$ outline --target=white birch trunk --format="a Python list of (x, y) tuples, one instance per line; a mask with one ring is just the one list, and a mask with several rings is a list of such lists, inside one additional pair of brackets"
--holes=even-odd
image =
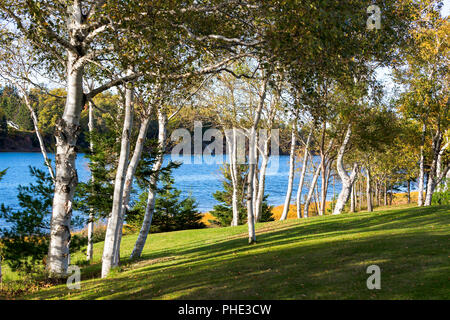
[(257, 210), (257, 204), (258, 188), (259, 182), (258, 178), (259, 156), (258, 149), (256, 146), (258, 143), (258, 136), (255, 131), (255, 146), (254, 150), (255, 166), (253, 181), (253, 197), (252, 195), (253, 208), (255, 223), (257, 222), (257, 214), (256, 216)]
[(262, 158), (259, 178), (259, 182), (257, 196), (257, 203), (256, 207), (255, 216), (256, 221), (259, 221), (261, 217), (262, 205), (264, 196), (265, 188), (265, 180), (267, 167), (269, 160), (269, 143), (270, 137), (265, 137), (265, 140), (262, 147), (262, 151), (261, 156)]
[(291, 143), (289, 163), (289, 170), (288, 185), (284, 203), (283, 211), (280, 220), (286, 220), (287, 218), (290, 206), (290, 202), (292, 193), (294, 178), (295, 174), (294, 169), (295, 171), (295, 157), (296, 135), (297, 127), (296, 123), (297, 121), (295, 119), (293, 126), (291, 134)]
[(372, 212), (373, 210), (372, 200), (372, 196), (371, 177), (371, 172), (369, 167), (367, 165), (366, 171), (367, 175), (366, 186), (367, 206), (367, 211)]
[(445, 151), (450, 145), (450, 141), (447, 141), (446, 143), (441, 149), (438, 156), (437, 163), (436, 175), (437, 179), (436, 183), (437, 187), (437, 191), (442, 192), (444, 189), (444, 183), (442, 183), (443, 180), (448, 173), (448, 165), (444, 169), (442, 166), (442, 157)]
[(261, 86), (259, 96), (259, 102), (258, 107), (255, 113), (255, 117), (250, 131), (249, 144), (249, 170), (248, 174), (247, 197), (247, 219), (249, 238), (249, 244), (256, 243), (255, 222), (255, 218), (253, 208), (254, 208), (253, 193), (253, 182), (256, 164), (255, 153), (256, 155), (256, 129), (258, 126), (261, 115), (262, 109), (265, 101), (267, 85), (268, 81), (268, 76), (266, 75), (263, 80)]
[[(326, 209), (326, 201), (328, 190), (328, 186), (329, 178), (331, 173), (331, 169), (332, 161), (328, 164), (322, 165), (322, 176), (321, 197), (321, 201), (320, 206), (319, 215), (325, 215)], [(325, 162), (329, 160), (325, 156), (324, 160)]]
[[(249, 244), (255, 243), (256, 241), (255, 224), (253, 208), (253, 181), (254, 177), (255, 165), (250, 158), (249, 163), (248, 181), (247, 188), (247, 220), (249, 236)], [(254, 143), (254, 129), (252, 129), (250, 140), (249, 151), (251, 155), (254, 151), (255, 146)]]
[(418, 206), (423, 206), (424, 202), (423, 194), (424, 190), (424, 175), (425, 177), (424, 170), (424, 146), (425, 142), (426, 126), (427, 125), (423, 124), (422, 135), (422, 143), (420, 149), (419, 170), (418, 192)]
[(427, 183), (427, 192), (425, 201), (424, 206), (430, 206), (432, 201), (432, 197), (436, 186), (438, 178), (437, 177), (438, 163), (440, 159), (439, 155), (441, 150), (442, 136), (439, 128), (433, 139), (433, 159), (430, 170)]
[(132, 129), (133, 117), (133, 92), (128, 83), (125, 93), (125, 115), (121, 141), (121, 148), (116, 175), (115, 179), (112, 210), (109, 219), (105, 238), (102, 262), (102, 278), (105, 278), (109, 273), (112, 268), (118, 265), (117, 256), (120, 249), (120, 244), (118, 240), (119, 228), (122, 228), (120, 221), (123, 199), (123, 194), (126, 172), (129, 159), (130, 145), (130, 137)]
[(232, 136), (230, 136), (229, 131), (225, 130), (226, 137), (226, 141), (228, 149), (228, 153), (230, 174), (231, 178), (233, 191), (232, 192), (232, 208), (233, 216), (231, 226), (237, 226), (239, 222), (238, 201), (237, 167), (237, 129), (233, 126), (232, 132)]
[(53, 201), (47, 269), (51, 277), (62, 277), (66, 275), (69, 262), (69, 247), (71, 235), (70, 228), (73, 196), (78, 182), (78, 178), (75, 165), (76, 155), (76, 144), (79, 133), (79, 123), (83, 100), (83, 90), (82, 86), (83, 68), (74, 69), (74, 65), (79, 58), (79, 56), (68, 49), (67, 80), (67, 93), (65, 109), (62, 118), (57, 123), (55, 131), (56, 144), (55, 167), (55, 189)]
[(355, 211), (355, 187), (354, 182), (351, 187), (351, 196), (350, 201), (351, 199), (350, 208), (350, 212), (354, 213)]
[(16, 86), (22, 93), (24, 97), (25, 103), (30, 112), (30, 116), (32, 120), (36, 136), (37, 136), (40, 147), (41, 152), (43, 156), (45, 165), (47, 166), (49, 173), (54, 183), (55, 181), (55, 175), (50, 161), (46, 150), (42, 135), (41, 134), (38, 125), (38, 120), (35, 112), (32, 106), (27, 93), (22, 87), (16, 84)]
[(312, 130), (311, 130), (308, 136), (305, 148), (303, 160), (302, 168), (300, 176), (299, 184), (296, 197), (297, 214), (297, 218), (301, 218), (301, 195), (303, 188), (304, 181), (307, 167), (309, 151), (309, 148), (312, 135)]
[[(87, 232), (88, 240), (86, 253), (86, 257), (87, 261), (91, 261), (93, 257), (93, 243), (94, 221), (94, 215), (93, 208), (90, 209), (88, 224)], [(89, 133), (92, 134), (94, 128), (93, 107), (91, 102), (89, 102), (89, 120), (88, 125)], [(93, 144), (92, 137), (90, 137), (90, 151), (93, 152)], [(92, 176), (91, 180), (94, 180), (94, 177)]]
[(321, 167), (322, 166), (318, 165), (312, 179), (307, 197), (304, 204), (304, 212), (303, 216), (304, 218), (308, 218), (309, 214), (309, 207), (311, 200), (312, 199), (315, 187), (316, 184), (321, 171)]
[(143, 222), (136, 242), (130, 257), (131, 259), (135, 259), (140, 257), (146, 242), (148, 234), (149, 234), (155, 205), (156, 195), (156, 189), (158, 180), (159, 172), (162, 166), (163, 162), (163, 157), (165, 149), (166, 131), (167, 117), (164, 111), (160, 108), (158, 111), (158, 139), (159, 153), (155, 162), (152, 169), (153, 173), (150, 179), (150, 183), (148, 191), (148, 195), (145, 213)]
[(339, 150), (336, 163), (337, 163), (337, 171), (341, 179), (342, 187), (341, 191), (338, 197), (335, 208), (334, 207), (333, 215), (337, 214), (341, 214), (344, 208), (345, 204), (348, 200), (350, 193), (351, 186), (356, 178), (357, 174), (358, 165), (355, 163), (352, 171), (350, 177), (344, 167), (343, 160), (345, 150), (349, 142), (352, 132), (350, 123), (347, 130), (344, 140)]
[[(122, 206), (119, 224), (123, 226), (125, 215), (128, 209), (134, 176), (139, 162), (141, 158), (142, 153), (145, 143), (149, 125), (150, 121), (150, 117), (146, 116), (142, 121), (140, 127), (134, 150), (133, 155), (128, 166), (125, 181), (123, 195)], [(121, 243), (123, 229), (121, 226), (118, 230), (118, 243)], [(116, 261), (119, 262), (120, 258), (120, 250), (116, 250)]]

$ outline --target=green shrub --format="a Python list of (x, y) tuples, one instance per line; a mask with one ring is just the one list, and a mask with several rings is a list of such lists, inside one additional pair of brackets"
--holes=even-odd
[[(230, 226), (233, 218), (232, 199), (233, 189), (229, 165), (225, 165), (220, 169), (224, 177), (223, 186), (223, 190), (216, 191), (213, 196), (220, 204), (214, 206), (210, 213), (212, 215), (217, 219), (215, 220), (209, 220), (211, 224), (214, 224), (222, 226)], [(238, 224), (245, 224), (247, 219), (246, 198), (246, 179), (248, 166), (243, 164), (238, 165), (237, 184), (239, 186), (237, 191), (238, 205), (239, 219)], [(262, 222), (274, 221), (272, 214), (273, 207), (268, 205), (266, 201), (268, 195), (265, 195), (263, 199), (261, 216), (259, 221)]]
[(449, 205), (450, 203), (450, 190), (448, 189), (444, 191), (435, 191), (433, 194), (432, 201), (432, 205)]
[[(197, 205), (195, 199), (190, 196), (183, 199), (180, 198), (181, 191), (173, 187), (174, 181), (169, 171), (161, 176), (163, 186), (157, 189), (155, 204), (150, 232), (152, 233), (159, 232), (163, 232), (179, 230), (204, 228), (205, 226), (201, 221), (202, 217), (201, 213), (197, 211)], [(130, 211), (127, 212), (126, 221), (130, 228), (138, 230), (142, 224), (144, 218), (147, 202), (148, 192), (144, 192), (139, 195), (139, 200)]]
[[(0, 218), (6, 222), (7, 227), (0, 228), (0, 254), (11, 269), (23, 273), (33, 273), (40, 272), (45, 262), (44, 258), (47, 254), (48, 250), (51, 213), (52, 209), (53, 191), (53, 182), (48, 172), (31, 167), (30, 168), (31, 175), (35, 178), (35, 182), (27, 186), (18, 186), (18, 198), (20, 209), (15, 210), (2, 204), (0, 208)], [(83, 244), (83, 240), (76, 237), (71, 240), (71, 251), (77, 251)], [(73, 219), (72, 226), (76, 226), (77, 219)]]

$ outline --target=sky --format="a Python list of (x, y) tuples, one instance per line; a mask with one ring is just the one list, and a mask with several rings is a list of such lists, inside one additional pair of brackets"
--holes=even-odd
[(444, 17), (445, 17), (449, 16), (450, 12), (450, 0), (444, 0), (444, 5), (442, 9), (442, 13)]

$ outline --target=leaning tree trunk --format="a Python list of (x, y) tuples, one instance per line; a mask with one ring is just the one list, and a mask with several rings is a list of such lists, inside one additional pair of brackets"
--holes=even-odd
[(423, 124), (422, 133), (422, 138), (420, 150), (419, 168), (419, 172), (418, 199), (418, 206), (423, 206), (424, 202), (423, 194), (424, 190), (424, 175), (425, 177), (424, 170), (424, 148), (426, 132), (426, 124)]
[(159, 172), (163, 163), (163, 157), (165, 149), (167, 117), (165, 111), (160, 108), (158, 111), (158, 143), (159, 151), (156, 161), (153, 166), (152, 170), (153, 172), (151, 176), (145, 213), (143, 222), (139, 234), (132, 252), (130, 258), (133, 259), (139, 258), (141, 255), (147, 239), (147, 237), (150, 231), (155, 205), (158, 177), (159, 177)]
[(301, 195), (303, 187), (306, 171), (308, 159), (309, 151), (309, 147), (312, 135), (312, 130), (311, 130), (308, 136), (305, 148), (302, 167), (296, 198), (297, 214), (297, 218), (301, 218)]
[[(149, 125), (150, 121), (150, 117), (146, 116), (142, 121), (140, 127), (134, 150), (133, 155), (128, 166), (125, 181), (123, 195), (123, 199), (120, 219), (118, 225), (123, 226), (125, 215), (128, 209), (134, 176), (136, 172), (138, 164), (141, 158), (142, 153), (145, 143)], [(122, 235), (122, 226), (118, 230), (118, 243), (121, 243)], [(120, 250), (117, 250), (115, 256), (115, 261), (119, 262), (120, 258)]]
[(358, 166), (355, 162), (350, 177), (344, 167), (343, 163), (343, 159), (345, 151), (350, 139), (352, 132), (351, 128), (351, 124), (349, 124), (347, 130), (344, 140), (342, 144), (338, 153), (337, 160), (337, 171), (341, 179), (342, 184), (342, 188), (337, 200), (336, 205), (333, 212), (333, 215), (337, 214), (341, 214), (344, 208), (345, 204), (348, 200), (350, 193), (351, 186), (355, 180), (357, 173)]
[(36, 136), (37, 136), (41, 152), (43, 156), (45, 165), (46, 165), (49, 171), (49, 173), (54, 183), (55, 181), (55, 175), (45, 147), (44, 141), (39, 129), (38, 124), (38, 120), (35, 111), (32, 106), (27, 93), (20, 85), (16, 84), (16, 86), (22, 93), (24, 97), (26, 107), (28, 108), (30, 112), (30, 116), (32, 120)]
[(280, 220), (286, 220), (287, 218), (290, 207), (290, 202), (292, 193), (295, 171), (294, 173), (295, 167), (295, 157), (296, 135), (297, 127), (296, 123), (296, 119), (295, 118), (294, 122), (291, 135), (291, 146), (290, 150), (289, 169), (288, 185), (284, 203), (283, 211)]
[[(253, 203), (252, 199), (253, 195), (253, 183), (255, 167), (256, 166), (250, 159), (249, 164), (248, 180), (247, 189), (247, 220), (249, 236), (249, 244), (255, 243), (256, 241), (255, 225), (253, 207)], [(256, 147), (252, 143), (254, 138), (250, 137), (250, 143), (249, 152), (253, 154), (253, 149)], [(251, 135), (254, 135), (253, 129)]]
[(107, 277), (112, 267), (118, 266), (117, 255), (117, 251), (120, 250), (120, 244), (118, 240), (119, 228), (122, 228), (120, 221), (123, 199), (123, 193), (127, 167), (129, 159), (130, 145), (130, 137), (132, 129), (133, 117), (133, 90), (127, 86), (125, 93), (125, 115), (121, 140), (121, 148), (116, 175), (115, 179), (113, 197), (112, 210), (108, 222), (104, 245), (102, 261), (102, 278)]
[[(259, 181), (256, 206), (255, 217), (256, 221), (260, 221), (262, 209), (262, 205), (264, 197), (265, 185), (265, 180), (267, 167), (269, 160), (269, 141), (270, 135), (268, 136), (264, 136), (262, 145), (262, 149), (261, 155), (262, 159), (259, 177)], [(260, 140), (261, 142), (261, 137)]]
[(321, 189), (321, 193), (319, 213), (320, 216), (325, 215), (326, 209), (326, 201), (328, 190), (328, 185), (329, 179), (331, 172), (331, 165), (332, 161), (329, 163), (326, 162), (329, 161), (325, 155), (324, 160), (325, 164), (323, 165), (322, 163), (322, 174), (321, 178), (322, 182)]
[(70, 227), (72, 212), (72, 203), (75, 190), (78, 182), (78, 178), (75, 163), (77, 154), (76, 149), (76, 145), (80, 128), (79, 124), (84, 95), (82, 85), (83, 71), (83, 67), (74, 68), (79, 56), (68, 49), (67, 80), (67, 93), (65, 109), (62, 118), (58, 120), (55, 130), (56, 145), (55, 166), (55, 188), (52, 207), (52, 213), (50, 229), (50, 240), (48, 254), (47, 270), (51, 277), (62, 277), (66, 275), (70, 256), (69, 246), (71, 237)]
[[(93, 257), (93, 248), (94, 218), (94, 212), (93, 208), (90, 208), (89, 216), (88, 221), (87, 235), (88, 239), (86, 254), (86, 257), (87, 261), (91, 261)], [(93, 109), (92, 102), (89, 102), (89, 119), (88, 126), (90, 137), (89, 136), (90, 142), (90, 151), (92, 154), (94, 148), (92, 136), (94, 127)], [(91, 178), (93, 182), (94, 181), (94, 177), (92, 176)]]
[(308, 192), (306, 200), (305, 200), (303, 212), (304, 212), (303, 216), (304, 218), (308, 218), (309, 214), (309, 209), (310, 203), (314, 193), (315, 186), (317, 182), (319, 175), (320, 175), (321, 167), (322, 166), (318, 165), (315, 172), (314, 173), (313, 178), (310, 185), (309, 192)]
[(253, 208), (255, 223), (257, 222), (257, 200), (259, 185), (258, 174), (259, 158), (259, 154), (257, 146), (259, 138), (258, 135), (255, 135), (255, 146), (254, 151), (255, 163), (255, 167), (253, 181), (253, 194), (252, 198), (253, 204)]

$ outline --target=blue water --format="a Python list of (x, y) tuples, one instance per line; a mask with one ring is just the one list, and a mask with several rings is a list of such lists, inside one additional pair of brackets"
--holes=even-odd
[[(181, 190), (183, 196), (191, 195), (196, 198), (199, 211), (204, 212), (212, 209), (217, 203), (213, 196), (214, 192), (222, 189), (222, 177), (220, 170), (223, 156), (210, 156), (201, 158), (197, 156), (184, 156), (173, 160), (182, 160), (183, 164), (173, 171), (175, 182), (175, 187)], [(0, 182), (0, 203), (16, 208), (18, 207), (17, 194), (17, 186), (26, 185), (34, 181), (27, 167), (34, 166), (46, 170), (42, 155), (38, 153), (0, 153), (0, 169), (9, 168), (6, 174)], [(269, 204), (277, 206), (283, 204), (287, 187), (289, 167), (289, 156), (275, 156), (270, 158), (266, 180), (266, 192)], [(78, 154), (76, 164), (80, 181), (87, 181), (89, 177), (88, 161), (83, 154)], [(291, 203), (294, 203), (299, 179), (299, 171), (296, 172)], [(331, 179), (329, 186), (328, 200), (333, 197), (333, 179)], [(340, 192), (340, 182), (336, 178), (335, 195)], [(166, 155), (163, 162), (167, 163), (171, 159), (171, 155)], [(308, 189), (304, 186), (302, 200)], [(310, 180), (311, 174), (307, 174), (306, 181)], [(52, 153), (49, 157), (54, 160)]]

